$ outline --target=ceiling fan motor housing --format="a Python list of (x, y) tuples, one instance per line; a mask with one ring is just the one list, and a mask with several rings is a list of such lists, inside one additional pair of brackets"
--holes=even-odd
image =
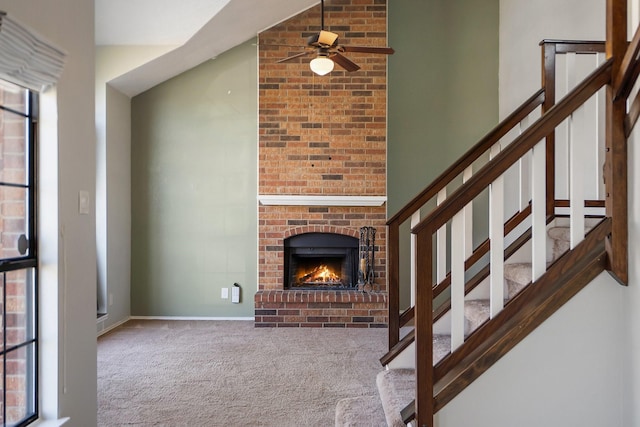
[(316, 58), (327, 58), (338, 64), (344, 69), (349, 72), (357, 71), (360, 67), (349, 59), (341, 54), (345, 52), (356, 52), (380, 54), (393, 54), (393, 49), (388, 47), (362, 46), (342, 46), (338, 44), (338, 34), (324, 30), (324, 3), (322, 0), (322, 10), (321, 15), (322, 19), (320, 32), (312, 35), (307, 38), (307, 47), (304, 51), (282, 59), (278, 60), (279, 63), (306, 56), (316, 53)]

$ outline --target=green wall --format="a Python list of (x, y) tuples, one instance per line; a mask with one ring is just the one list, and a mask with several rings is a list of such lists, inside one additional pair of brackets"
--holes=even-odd
[[(132, 102), (132, 260), (131, 311), (134, 316), (183, 316), (244, 317), (253, 315), (253, 295), (257, 287), (257, 59), (254, 40), (134, 98)], [(391, 216), (496, 124), (498, 113), (498, 0), (388, 0), (389, 43), (397, 52), (389, 58), (388, 212)], [(243, 287), (243, 302), (237, 306), (220, 298), (220, 288), (232, 286), (235, 281)], [(404, 290), (403, 301), (408, 301), (408, 290)]]
[(388, 215), (393, 215), (497, 123), (498, 113), (498, 56), (499, 0), (401, 0), (388, 2), (389, 43), (397, 52), (389, 58), (388, 168)]
[[(387, 213), (390, 218), (491, 129), (498, 122), (499, 20), (499, 0), (412, 0), (408, 1), (388, 1), (389, 43), (397, 52), (389, 58), (388, 145), (388, 190)], [(401, 229), (403, 237), (400, 249), (401, 308), (410, 307), (410, 254), (409, 225), (408, 220)], [(485, 197), (480, 199), (474, 210), (474, 242), (482, 241), (487, 235), (488, 222)]]
[[(254, 39), (132, 99), (132, 252), (131, 315), (136, 316), (177, 316), (242, 317), (254, 315), (253, 295), (256, 289), (257, 241), (257, 58), (255, 44)], [(242, 300), (240, 304), (221, 299), (221, 287), (231, 288), (236, 281), (242, 288)]]

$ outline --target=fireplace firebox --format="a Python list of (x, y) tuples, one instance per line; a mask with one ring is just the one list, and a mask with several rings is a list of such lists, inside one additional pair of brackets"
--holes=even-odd
[(306, 233), (287, 238), (284, 242), (284, 289), (293, 289), (326, 290), (341, 289), (350, 289), (357, 288), (358, 266), (358, 239), (350, 236), (332, 233)]

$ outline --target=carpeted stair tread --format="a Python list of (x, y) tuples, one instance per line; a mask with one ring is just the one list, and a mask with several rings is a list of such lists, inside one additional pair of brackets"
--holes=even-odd
[[(511, 299), (519, 292), (531, 282), (532, 274), (532, 267), (530, 263), (509, 263), (504, 265), (505, 291), (505, 299)], [(570, 229), (567, 227), (551, 227), (547, 233), (552, 242), (552, 252), (551, 254), (552, 260), (556, 260), (570, 248)], [(587, 233), (591, 227), (586, 227)]]
[[(553, 243), (552, 256), (554, 260), (559, 258), (563, 254), (569, 250), (570, 246), (570, 227), (551, 227), (547, 233)], [(585, 234), (589, 232), (593, 227), (589, 225), (585, 225)]]
[(451, 349), (451, 339), (450, 335), (434, 334), (433, 339), (433, 363), (434, 365), (450, 353)]
[[(415, 398), (415, 369), (390, 369), (379, 373), (376, 379), (382, 405), (388, 426), (395, 427), (405, 427), (401, 417), (401, 411)], [(519, 292), (531, 283), (532, 271), (531, 263), (509, 263), (504, 265), (505, 300), (511, 299)], [(488, 299), (465, 300), (465, 336), (467, 336), (489, 319), (490, 303)], [(552, 259), (557, 259), (570, 248), (570, 231), (568, 227), (553, 227), (548, 230), (548, 236), (553, 241)], [(451, 340), (449, 335), (433, 335), (433, 349), (434, 365), (450, 353)], [(586, 227), (587, 233), (591, 227)]]
[(385, 415), (379, 395), (374, 395), (370, 396), (362, 396), (342, 399), (336, 404), (335, 423), (335, 427), (386, 427), (387, 423)]
[(489, 300), (481, 299), (476, 300), (469, 300), (465, 301), (465, 336), (467, 336), (482, 324), (489, 319), (490, 304)]
[(531, 263), (513, 263), (509, 264), (504, 264), (505, 299), (511, 299), (531, 282), (532, 272), (532, 268)]
[(415, 397), (415, 369), (391, 369), (380, 372), (377, 376), (376, 380), (388, 427), (406, 427), (401, 416), (401, 412)]
[(548, 230), (548, 235), (551, 239), (553, 244), (552, 249), (552, 258), (556, 259), (568, 250), (570, 246), (570, 229), (567, 227), (553, 227)]

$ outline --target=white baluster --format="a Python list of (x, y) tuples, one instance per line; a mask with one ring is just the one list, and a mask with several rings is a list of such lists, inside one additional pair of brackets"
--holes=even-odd
[[(604, 174), (603, 169), (605, 158), (605, 129), (606, 97), (605, 90), (602, 89), (596, 93), (596, 132), (597, 138), (596, 155), (596, 172), (594, 178), (597, 191), (596, 199), (600, 200), (604, 200), (605, 196), (604, 191)], [(596, 56), (596, 66), (600, 66), (604, 61), (606, 59), (604, 53), (598, 53)]]
[[(584, 189), (581, 165), (586, 159), (582, 153), (585, 149), (586, 137), (582, 131), (585, 124), (584, 106), (582, 106), (569, 117), (567, 129), (568, 129), (568, 140), (569, 160), (568, 171), (570, 210), (570, 224), (571, 248), (574, 248), (576, 243), (581, 241), (584, 236)], [(567, 53), (567, 75), (566, 73), (568, 91), (576, 85), (576, 53)], [(579, 222), (583, 225), (580, 228), (576, 215), (580, 215)], [(577, 237), (580, 232), (582, 237)]]
[(464, 343), (464, 325), (465, 321), (464, 306), (465, 293), (464, 250), (464, 215), (461, 210), (452, 218), (451, 233), (451, 332), (451, 352)]
[(546, 269), (546, 172), (545, 168), (546, 158), (546, 154), (545, 139), (533, 147), (532, 154), (532, 257), (532, 281), (536, 280), (545, 273)]
[(573, 112), (570, 118), (570, 137), (569, 141), (570, 155), (570, 169), (569, 167), (570, 181), (570, 248), (572, 249), (584, 239), (585, 230), (584, 221), (584, 192), (583, 167), (587, 160), (585, 145), (587, 138), (585, 134), (585, 110), (584, 105)]
[[(436, 232), (436, 273), (437, 283), (441, 282), (445, 279), (447, 272), (447, 225), (445, 224)], [(447, 193), (445, 188), (437, 194), (436, 204), (439, 205), (445, 201)]]
[[(490, 186), (489, 227), (490, 249), (490, 317), (492, 318), (500, 312), (504, 306), (504, 176), (500, 175)], [(494, 145), (490, 154), (491, 158), (495, 157), (499, 152), (499, 147)]]
[[(411, 298), (411, 307), (415, 306), (416, 297), (415, 295), (416, 291), (417, 273), (417, 255), (416, 257), (417, 249), (417, 235), (412, 233), (411, 232), (410, 250), (410, 254), (411, 264), (410, 268)], [(421, 213), (419, 208), (411, 217), (411, 230), (420, 222)]]
[(628, 38), (632, 40), (636, 27), (637, 29), (640, 22), (640, 3), (638, 0), (634, 0), (630, 2), (631, 4), (631, 11), (629, 15), (631, 19), (631, 24), (628, 28)]
[[(473, 252), (473, 201), (471, 201), (463, 208), (464, 220), (465, 248), (464, 249), (465, 260), (470, 257)], [(473, 170), (471, 165), (464, 170), (463, 175), (463, 184), (473, 177)]]
[(566, 55), (566, 65), (565, 76), (567, 84), (567, 92), (569, 92), (575, 87), (577, 78), (576, 73), (576, 52), (567, 52)]
[[(519, 180), (520, 184), (519, 195), (519, 206), (520, 210), (524, 210), (528, 206), (531, 199), (530, 188), (531, 183), (530, 180), (530, 165), (531, 159), (530, 152), (527, 152), (519, 161)], [(520, 122), (519, 129), (519, 135), (529, 126), (529, 115)]]

